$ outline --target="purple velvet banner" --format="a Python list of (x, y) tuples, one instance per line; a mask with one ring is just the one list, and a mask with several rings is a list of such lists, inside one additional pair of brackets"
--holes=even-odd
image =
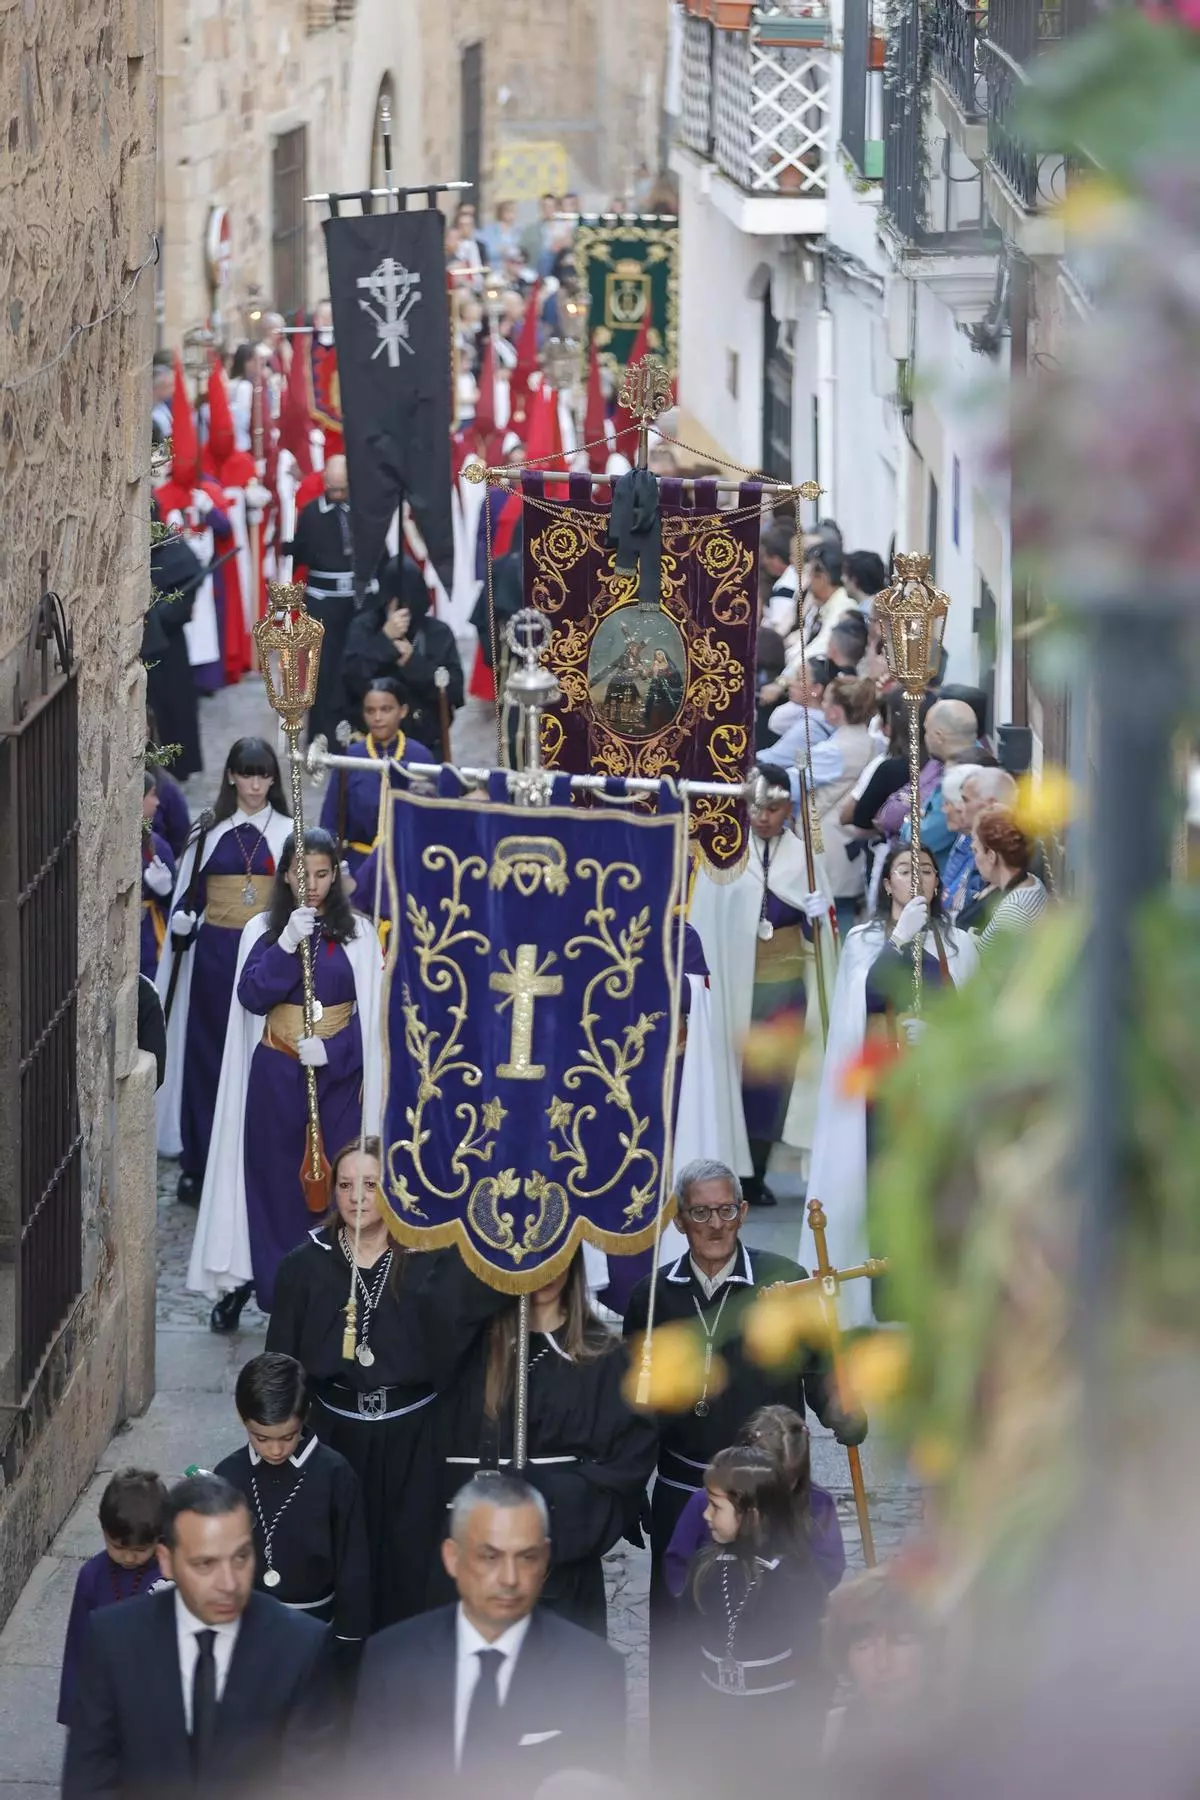
[[(752, 763), (761, 489), (755, 483), (741, 486), (736, 517), (718, 512), (716, 481), (700, 480), (689, 503), (678, 477), (660, 482), (662, 518), (661, 606), (647, 609), (637, 602), (637, 575), (617, 575), (614, 552), (606, 547), (609, 507), (584, 476), (558, 482), (527, 472), (524, 529), (524, 600), (545, 615), (553, 627), (546, 662), (560, 684), (562, 700), (543, 720), (542, 747), (547, 767), (577, 773), (737, 783)], [(746, 853), (748, 827), (744, 802), (697, 796), (691, 807), (692, 848), (716, 875), (739, 868)]]

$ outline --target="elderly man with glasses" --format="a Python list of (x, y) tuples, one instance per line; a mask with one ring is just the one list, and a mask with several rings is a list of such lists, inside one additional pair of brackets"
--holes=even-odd
[[(786, 1257), (749, 1247), (739, 1238), (748, 1210), (737, 1175), (719, 1160), (699, 1159), (686, 1165), (676, 1177), (677, 1222), (688, 1242), (688, 1253), (660, 1269), (655, 1292), (654, 1324), (689, 1323), (702, 1343), (704, 1376), (701, 1391), (686, 1411), (660, 1415), (657, 1473), (651, 1500), (651, 1642), (653, 1683), (658, 1688), (676, 1605), (663, 1581), (662, 1560), (683, 1506), (704, 1484), (704, 1472), (716, 1452), (733, 1444), (746, 1420), (762, 1405), (785, 1404), (803, 1416), (808, 1408), (845, 1444), (860, 1443), (866, 1434), (866, 1419), (840, 1413), (828, 1359), (809, 1348), (798, 1362), (778, 1370), (761, 1368), (744, 1354), (741, 1342), (742, 1321), (756, 1294), (779, 1283), (806, 1279), (808, 1271)], [(624, 1324), (627, 1338), (645, 1332), (652, 1281), (646, 1276), (632, 1292)], [(718, 1352), (724, 1381), (715, 1375)]]

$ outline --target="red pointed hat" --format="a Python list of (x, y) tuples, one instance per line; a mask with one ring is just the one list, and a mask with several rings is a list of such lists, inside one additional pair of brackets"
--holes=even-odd
[(217, 474), (235, 451), (235, 434), (224, 371), (220, 357), (213, 354), (208, 387), (209, 433), (207, 450), (210, 465)]
[(189, 496), (199, 475), (199, 446), (195, 422), (188, 395), (181, 361), (177, 354), (175, 361), (175, 382), (172, 406), (172, 483), (181, 488), (186, 488)]

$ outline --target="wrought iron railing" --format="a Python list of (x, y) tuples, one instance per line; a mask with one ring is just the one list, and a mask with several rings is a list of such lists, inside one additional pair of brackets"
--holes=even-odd
[(983, 117), (986, 111), (987, 81), (983, 65), (982, 46), (987, 27), (988, 11), (965, 0), (935, 0), (930, 16), (932, 69), (945, 84), (966, 117), (972, 119)]
[(58, 600), (50, 595), (42, 602), (42, 668), (49, 669), (49, 646), (57, 641), (62, 669), (54, 676), (44, 672), (39, 693), (12, 730), (0, 736), (0, 917), (0, 1019), (0, 1258), (10, 1266), (15, 1319), (9, 1401), (19, 1403), (81, 1286), (81, 1154), (76, 1055), (78, 976), (77, 912), (79, 744), (76, 679)]
[(878, 178), (882, 172), (882, 88), (885, 41), (872, 30), (872, 0), (845, 0), (843, 20), (841, 144), (863, 178)]
[(910, 241), (919, 241), (925, 235), (928, 189), (923, 150), (923, 96), (920, 78), (922, 54), (922, 18), (918, 0), (909, 0), (893, 25), (884, 82), (883, 111), (884, 151), (883, 207), (899, 234)]
[(990, 160), (1027, 211), (1062, 199), (1065, 189), (1065, 161), (1061, 154), (1044, 154), (1031, 147), (1016, 123), (1020, 97), (1029, 80), (1028, 71), (1045, 46), (1062, 41), (1065, 19), (1063, 0), (988, 0), (987, 35), (981, 46), (982, 65), (987, 85), (988, 151)]

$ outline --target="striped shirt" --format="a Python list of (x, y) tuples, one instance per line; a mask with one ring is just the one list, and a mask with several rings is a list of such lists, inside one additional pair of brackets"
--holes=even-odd
[(980, 936), (981, 949), (1004, 933), (1023, 932), (1031, 927), (1047, 908), (1048, 899), (1045, 887), (1037, 877), (1030, 876), (1022, 884), (1009, 890), (1003, 897)]

